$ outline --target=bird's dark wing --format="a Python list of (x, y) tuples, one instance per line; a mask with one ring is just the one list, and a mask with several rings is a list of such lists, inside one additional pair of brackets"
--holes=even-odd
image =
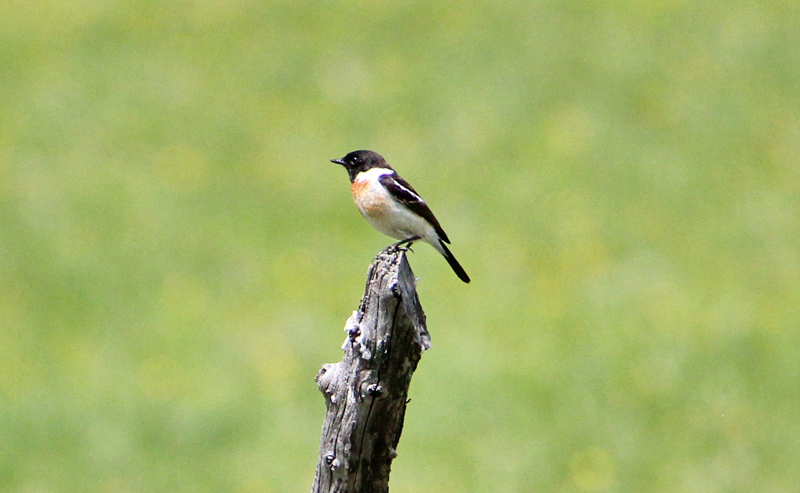
[(413, 212), (425, 219), (432, 225), (439, 236), (444, 242), (450, 243), (449, 239), (436, 218), (428, 206), (415, 190), (405, 180), (395, 173), (380, 176), (379, 181), (397, 201), (408, 207)]

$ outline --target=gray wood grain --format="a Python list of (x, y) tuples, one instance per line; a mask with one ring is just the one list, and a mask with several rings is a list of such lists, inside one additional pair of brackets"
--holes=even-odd
[(315, 379), (326, 400), (327, 411), (321, 437), (318, 463), (312, 492), (387, 492), (391, 465), (402, 430), (410, 381), (423, 351), (431, 346), (423, 311), (416, 292), (416, 281), (403, 251), (388, 246), (375, 259), (369, 269), (366, 289), (358, 310), (354, 311), (345, 326), (347, 336), (343, 345), (344, 357), (339, 363), (324, 365)]

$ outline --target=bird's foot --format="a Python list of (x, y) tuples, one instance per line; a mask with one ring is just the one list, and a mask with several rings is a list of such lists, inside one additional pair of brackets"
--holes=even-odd
[(413, 236), (413, 237), (402, 240), (390, 246), (389, 251), (393, 253), (399, 251), (412, 251), (411, 247), (413, 243), (422, 238), (419, 236)]

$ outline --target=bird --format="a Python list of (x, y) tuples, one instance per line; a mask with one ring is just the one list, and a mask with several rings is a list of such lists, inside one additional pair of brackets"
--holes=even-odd
[(399, 176), (379, 153), (369, 150), (356, 150), (339, 159), (332, 159), (331, 162), (341, 165), (348, 171), (354, 202), (362, 215), (376, 230), (386, 235), (399, 240), (394, 246), (399, 248), (403, 244), (410, 246), (416, 241), (421, 240), (429, 244), (441, 254), (461, 281), (469, 284), (470, 278), (446, 245), (450, 244), (450, 240), (431, 210), (425, 202), (409, 183)]

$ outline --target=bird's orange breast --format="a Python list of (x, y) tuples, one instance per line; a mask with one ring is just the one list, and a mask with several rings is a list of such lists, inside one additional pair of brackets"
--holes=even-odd
[(351, 189), (355, 203), (362, 214), (367, 217), (373, 219), (379, 219), (386, 216), (389, 213), (390, 205), (387, 201), (386, 194), (380, 193), (375, 190), (372, 183), (366, 180), (363, 181), (357, 180), (351, 184)]
[(370, 184), (366, 181), (354, 180), (351, 185), (351, 190), (353, 194), (354, 199), (358, 202), (359, 197), (366, 192), (366, 190), (370, 188)]

